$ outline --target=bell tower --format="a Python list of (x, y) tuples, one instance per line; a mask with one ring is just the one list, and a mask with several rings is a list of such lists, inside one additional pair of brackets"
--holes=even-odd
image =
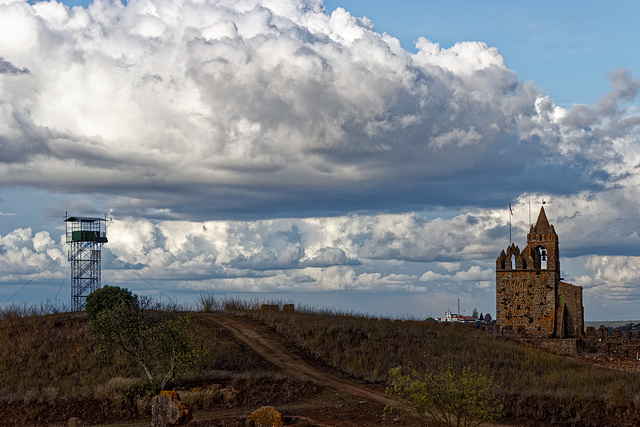
[(533, 268), (539, 270), (546, 270), (555, 272), (558, 278), (560, 273), (559, 258), (558, 236), (555, 231), (553, 225), (549, 224), (544, 207), (542, 207), (539, 214), (536, 224), (531, 226), (527, 239), (527, 247), (531, 251), (530, 255), (533, 262)]
[(549, 338), (575, 337), (581, 335), (584, 324), (582, 301), (582, 288), (561, 281), (560, 270), (558, 237), (553, 226), (548, 221), (544, 207), (542, 207), (535, 225), (531, 226), (527, 238), (527, 245), (522, 251), (514, 244), (501, 253), (496, 262), (496, 319), (500, 327), (512, 328), (518, 334)]

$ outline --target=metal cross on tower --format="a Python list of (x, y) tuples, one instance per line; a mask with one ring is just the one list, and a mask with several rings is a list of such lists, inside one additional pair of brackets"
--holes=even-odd
[(102, 244), (107, 242), (105, 219), (86, 217), (70, 217), (65, 220), (66, 224), (66, 242), (71, 245), (68, 254), (68, 259), (71, 265), (71, 311), (79, 311), (84, 310), (87, 295), (101, 287), (101, 250)]

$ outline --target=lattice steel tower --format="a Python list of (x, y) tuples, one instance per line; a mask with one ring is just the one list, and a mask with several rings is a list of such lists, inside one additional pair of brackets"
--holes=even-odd
[(68, 259), (71, 265), (71, 311), (79, 311), (84, 310), (87, 296), (101, 286), (101, 250), (102, 244), (107, 242), (106, 231), (106, 220), (101, 218), (79, 217), (70, 217), (65, 220), (66, 224), (66, 242), (71, 245), (68, 254)]

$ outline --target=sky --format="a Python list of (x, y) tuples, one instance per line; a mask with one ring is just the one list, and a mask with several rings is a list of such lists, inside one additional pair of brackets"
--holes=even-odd
[(121, 286), (155, 298), (194, 304), (201, 294), (278, 301), (373, 315), (418, 318), (442, 316), (447, 309), (495, 314), (495, 260), (511, 241), (524, 248), (529, 227), (542, 205), (559, 236), (561, 273), (567, 282), (584, 287), (585, 320), (640, 319), (639, 195), (640, 161), (638, 92), (640, 65), (637, 2), (476, 2), (265, 0), (86, 2), (34, 2), (0, 0), (0, 306), (48, 301), (68, 303), (70, 296), (64, 215), (106, 217), (108, 240), (102, 251), (102, 285)]

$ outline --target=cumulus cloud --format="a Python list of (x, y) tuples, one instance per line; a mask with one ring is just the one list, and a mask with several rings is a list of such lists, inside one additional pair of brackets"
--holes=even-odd
[(619, 107), (621, 103), (633, 101), (637, 96), (640, 85), (640, 80), (632, 78), (628, 70), (622, 69), (616, 69), (609, 74), (612, 90), (600, 99), (597, 104), (593, 106), (587, 105), (580, 105), (573, 108), (563, 117), (563, 123), (578, 128), (590, 128), (594, 126), (599, 125), (606, 120), (615, 120), (617, 123), (620, 119), (621, 111)]
[[(306, 269), (340, 266), (357, 266), (367, 259), (375, 259), (376, 252), (371, 251), (371, 247), (381, 243), (376, 230), (387, 227), (390, 222), (414, 224), (418, 222), (429, 224), (427, 220), (417, 220), (415, 214), (397, 215), (332, 217), (324, 218), (263, 220), (254, 222), (222, 221), (199, 223), (168, 221), (157, 222), (130, 218), (113, 222), (108, 229), (110, 250), (125, 262), (133, 264), (141, 263), (156, 268), (180, 268), (182, 263), (208, 260), (210, 266), (231, 271), (246, 270), (268, 271), (273, 270)], [(448, 229), (433, 227), (428, 230), (418, 230), (418, 235), (410, 235), (400, 228), (390, 231), (385, 237), (386, 243), (398, 248), (394, 252), (394, 260), (413, 260), (416, 256), (416, 242), (421, 240), (427, 233), (446, 233)], [(450, 251), (457, 251), (459, 247), (450, 247)]]
[[(43, 278), (65, 277), (59, 274), (60, 266), (65, 264), (64, 254), (59, 245), (51, 238), (49, 233), (45, 231), (36, 232), (34, 236), (32, 229), (26, 228), (24, 229), (17, 229), (5, 235), (0, 235), (0, 270), (3, 282), (14, 281), (26, 281), (41, 273)], [(58, 260), (58, 265), (51, 269), (47, 269), (51, 263)]]
[(583, 287), (586, 298), (597, 300), (606, 305), (612, 306), (626, 304), (636, 304), (640, 299), (640, 282), (639, 278), (640, 266), (640, 258), (636, 256), (600, 256), (588, 255), (584, 263), (586, 274), (572, 277), (575, 283)]
[[(396, 38), (376, 32), (373, 22), (338, 8), (329, 16), (320, 1), (226, 1), (209, 4), (189, 1), (141, 0), (122, 5), (118, 2), (95, 2), (86, 9), (55, 3), (3, 2), (0, 6), (0, 102), (0, 142), (3, 152), (0, 168), (3, 183), (87, 193), (97, 191), (108, 196), (105, 205), (121, 213), (174, 219), (332, 215), (361, 210), (407, 211), (419, 206), (489, 206), (536, 183), (535, 190), (565, 195), (604, 184), (593, 176), (606, 176), (608, 164), (615, 161), (610, 121), (625, 114), (617, 105), (635, 98), (637, 82), (622, 71), (612, 73), (613, 91), (594, 108), (562, 109), (532, 84), (519, 82), (515, 72), (507, 68), (498, 50), (480, 42), (461, 42), (447, 49), (421, 37), (415, 55), (403, 50)], [(550, 179), (540, 181), (539, 176), (562, 176), (562, 186)], [(624, 140), (633, 139), (630, 129), (617, 136)], [(602, 162), (601, 153), (610, 153), (610, 162)], [(588, 136), (582, 133), (588, 124), (592, 129)], [(601, 147), (585, 152), (586, 145)]]
[(466, 271), (459, 271), (452, 275), (446, 275), (435, 273), (431, 271), (426, 272), (421, 276), (420, 280), (424, 282), (429, 282), (433, 281), (440, 282), (450, 282), (473, 281), (486, 282), (495, 279), (495, 270), (484, 270), (479, 266), (472, 266)]
[[(147, 292), (152, 291), (141, 281), (149, 281), (165, 294), (197, 292), (306, 292), (357, 291), (397, 293), (435, 293), (454, 302), (461, 296), (486, 310), (494, 305), (495, 258), (508, 244), (507, 210), (478, 210), (448, 218), (427, 219), (416, 214), (355, 215), (336, 217), (247, 221), (162, 221), (127, 217), (108, 222), (108, 242), (103, 248), (103, 283), (130, 287), (136, 283)], [(591, 302), (604, 299), (614, 302), (636, 301), (640, 287), (636, 280), (637, 261), (635, 257), (590, 255), (578, 263), (586, 267), (577, 270), (571, 254), (585, 252), (575, 234), (582, 236), (585, 232), (566, 227), (576, 223), (589, 225), (583, 219), (555, 218), (550, 214), (569, 201), (548, 197), (547, 210), (560, 236), (562, 269), (567, 281), (585, 287), (585, 304), (592, 313)], [(68, 272), (62, 235), (57, 243), (47, 231), (34, 233), (29, 229), (17, 229), (0, 238), (0, 269), (3, 283), (23, 284), (57, 259), (43, 278), (63, 279)], [(523, 201), (514, 203), (513, 241), (522, 247), (526, 241), (527, 204)], [(428, 308), (438, 314), (442, 308), (433, 302)]]
[[(5, 186), (31, 187), (69, 195), (62, 205), (50, 209), (91, 215), (107, 211), (118, 219), (111, 224), (103, 264), (107, 279), (123, 284), (130, 277), (119, 261), (148, 278), (185, 289), (223, 289), (231, 291), (390, 290), (456, 292), (491, 288), (494, 257), (510, 243), (507, 202), (513, 202), (512, 240), (523, 247), (531, 221), (528, 206), (533, 198), (533, 221), (542, 197), (547, 201), (549, 217), (561, 237), (561, 257), (594, 257), (583, 272), (569, 272), (591, 294), (636, 295), (632, 276), (619, 277), (601, 260), (608, 255), (621, 270), (631, 272), (640, 241), (635, 218), (640, 214), (640, 158), (637, 99), (640, 83), (630, 72), (621, 69), (610, 72), (611, 91), (595, 104), (563, 108), (532, 82), (522, 82), (496, 49), (482, 42), (460, 42), (446, 49), (426, 36), (416, 42), (417, 53), (406, 52), (395, 37), (377, 32), (372, 21), (354, 16), (342, 8), (326, 14), (321, 0), (226, 0), (210, 3), (165, 0), (95, 1), (87, 9), (48, 2), (8, 1), (0, 2), (0, 182)], [(36, 273), (64, 250), (47, 234), (22, 227), (0, 236), (0, 281), (19, 283), (20, 275)], [(64, 277), (64, 264), (56, 263), (51, 274)]]
[[(640, 206), (637, 202), (639, 196), (635, 178), (630, 176), (619, 181), (617, 185), (599, 192), (581, 192), (572, 196), (556, 197), (546, 194), (523, 195), (512, 203), (514, 214), (512, 218), (514, 240), (522, 248), (526, 242), (526, 236), (531, 222), (535, 222), (541, 201), (546, 200), (546, 209), (549, 219), (553, 223), (560, 240), (561, 257), (577, 257), (594, 254), (602, 256), (611, 255), (629, 255), (637, 253), (640, 246), (640, 236), (636, 219), (640, 212)], [(633, 148), (628, 154), (633, 157)], [(533, 208), (529, 207), (532, 200)]]
[[(458, 224), (469, 224), (466, 220), (471, 215), (461, 215), (448, 221), (419, 219), (416, 214), (389, 214), (384, 215), (332, 217), (301, 219), (281, 219), (254, 221), (210, 221), (202, 223), (125, 218), (108, 223), (107, 234), (110, 242), (104, 247), (103, 270), (110, 280), (125, 281), (131, 270), (150, 279), (163, 281), (178, 280), (187, 288), (206, 287), (210, 280), (224, 284), (225, 289), (245, 290), (256, 287), (261, 280), (267, 290), (276, 279), (278, 289), (295, 290), (382, 289), (425, 287), (418, 282), (430, 281), (427, 273), (423, 274), (404, 263), (429, 262), (439, 259), (456, 259), (456, 262), (434, 262), (435, 268), (446, 273), (433, 276), (434, 282), (487, 280), (487, 272), (474, 265), (463, 271), (464, 264), (487, 253), (491, 258), (499, 249), (486, 244), (486, 223), (478, 221), (463, 231)], [(4, 271), (12, 271), (18, 264), (29, 265), (25, 257), (40, 260), (30, 271), (35, 271), (49, 259), (62, 255), (62, 243), (56, 244), (47, 231), (32, 235), (31, 229), (19, 229), (0, 237), (0, 247), (5, 255), (2, 261)], [(372, 251), (375, 246), (393, 248), (393, 251)]]

